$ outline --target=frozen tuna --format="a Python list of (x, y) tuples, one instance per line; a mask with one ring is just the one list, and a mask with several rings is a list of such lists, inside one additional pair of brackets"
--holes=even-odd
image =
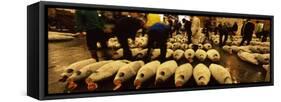
[(197, 52), (196, 50), (195, 55), (199, 61), (204, 61), (206, 59), (207, 55), (207, 54), (204, 50), (200, 49), (197, 49)]
[(197, 65), (196, 65), (194, 69), (193, 70), (193, 75), (195, 80), (197, 84), (197, 85), (204, 86), (202, 85), (207, 85), (209, 83), (211, 75), (211, 73), (207, 66), (201, 63)]
[(215, 79), (216, 80), (221, 84), (232, 84), (232, 79), (230, 74), (228, 70), (222, 66), (217, 64), (211, 64), (209, 67), (209, 69), (212, 75)]
[(94, 72), (85, 80), (88, 86), (89, 87), (87, 87), (89, 91), (94, 91), (97, 87), (98, 89), (98, 84), (96, 82), (103, 80), (112, 76), (117, 73), (118, 70), (123, 66), (127, 64), (128, 63), (124, 63), (123, 61), (116, 61), (109, 63), (105, 65), (98, 69)]
[(78, 86), (75, 81), (81, 80), (87, 77), (95, 71), (104, 65), (109, 63), (114, 61), (101, 61), (99, 62), (98, 62), (87, 65), (81, 69), (77, 71), (76, 71), (71, 75), (67, 81), (68, 81), (68, 89), (74, 89)]
[(138, 72), (135, 79), (134, 84), (136, 88), (136, 89), (140, 89), (142, 85), (142, 83), (146, 81), (156, 75), (156, 73), (157, 69), (160, 64), (160, 62), (158, 61), (154, 61), (150, 62), (141, 67)]
[(214, 62), (216, 62), (220, 60), (220, 55), (218, 51), (214, 49), (211, 49), (207, 51), (207, 55), (210, 60)]
[(97, 62), (96, 61), (96, 60), (91, 58), (89, 59), (88, 59), (76, 62), (72, 64), (65, 68), (60, 76), (61, 76), (61, 79), (58, 81), (62, 82), (65, 82), (74, 72), (79, 70), (89, 64)]
[(155, 84), (164, 82), (175, 73), (176, 69), (178, 66), (176, 61), (174, 60), (169, 60), (171, 61), (167, 61), (163, 63), (158, 67), (156, 75)]
[(190, 62), (193, 62), (193, 59), (195, 55), (195, 51), (192, 49), (187, 49), (184, 53), (185, 58)]
[(135, 76), (136, 76), (136, 75), (138, 71), (144, 64), (144, 62), (142, 61), (136, 61), (132, 62), (128, 64), (121, 67), (118, 71), (113, 81), (113, 83), (117, 86), (112, 90), (116, 90), (119, 89), (122, 85), (122, 83)]
[(175, 50), (173, 54), (173, 58), (176, 60), (180, 60), (184, 55), (184, 51), (179, 49), (177, 50)]
[(175, 76), (175, 80), (174, 78), (175, 82), (175, 86), (178, 87), (182, 87), (191, 77), (193, 73), (193, 68), (191, 64), (190, 63), (186, 63), (186, 64), (181, 65), (176, 69)]

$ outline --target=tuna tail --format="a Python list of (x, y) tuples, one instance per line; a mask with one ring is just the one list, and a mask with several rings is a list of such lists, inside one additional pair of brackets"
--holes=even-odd
[(137, 78), (134, 82), (134, 84), (136, 87), (136, 89), (140, 89), (141, 87), (141, 81), (138, 79)]
[(73, 90), (77, 88), (78, 86), (74, 81), (73, 79), (69, 79), (68, 82), (67, 88), (71, 90)]
[(122, 87), (122, 83), (120, 79), (116, 79), (115, 81), (114, 79), (114, 83), (113, 81), (114, 85), (117, 85), (112, 89), (115, 91), (121, 88)]
[(97, 89), (98, 88), (98, 84), (97, 84), (90, 79), (88, 79), (90, 78), (86, 79), (86, 84), (88, 85), (87, 88), (89, 91), (93, 91)]
[(175, 86), (178, 87), (182, 87), (183, 86), (183, 82), (181, 81), (176, 81)]

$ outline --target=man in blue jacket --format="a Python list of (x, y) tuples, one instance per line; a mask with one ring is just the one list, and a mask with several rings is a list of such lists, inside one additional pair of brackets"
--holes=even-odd
[(145, 60), (147, 61), (145, 62), (149, 62), (151, 59), (150, 60), (151, 54), (150, 56), (151, 52), (151, 49), (154, 48), (159, 47), (161, 53), (159, 58), (161, 62), (164, 62), (166, 60), (165, 55), (166, 57), (167, 47), (166, 43), (168, 38), (171, 31), (170, 26), (166, 25), (162, 23), (157, 23), (153, 25), (148, 29), (148, 44), (146, 45), (148, 45), (147, 49), (148, 47), (147, 55)]

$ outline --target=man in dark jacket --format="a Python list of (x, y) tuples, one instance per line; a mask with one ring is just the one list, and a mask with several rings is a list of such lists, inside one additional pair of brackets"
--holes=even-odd
[(270, 28), (271, 30), (270, 23), (269, 21), (264, 21), (264, 26), (262, 30), (261, 36), (262, 40), (262, 42), (266, 42), (268, 37), (271, 33), (271, 32)]
[(235, 36), (238, 29), (238, 25), (237, 22), (235, 22), (232, 27), (231, 30), (231, 31), (232, 34), (230, 35)]
[(168, 38), (171, 31), (170, 27), (167, 25), (161, 23), (157, 23), (153, 25), (148, 29), (148, 45), (147, 43), (148, 47), (147, 47), (148, 49), (147, 54), (145, 58), (145, 61), (148, 62), (150, 61), (151, 53), (151, 49), (154, 48), (159, 47), (160, 49), (160, 54), (161, 52), (159, 59), (160, 57), (160, 61), (163, 62), (165, 61), (166, 51), (167, 53), (167, 47), (166, 43)]
[(181, 20), (184, 22), (184, 29), (188, 37), (187, 41), (188, 39), (188, 44), (192, 43), (192, 38), (191, 40), (192, 36), (192, 32), (191, 29), (192, 22), (188, 20), (184, 19)]
[(180, 34), (180, 29), (182, 25), (181, 24), (179, 20), (177, 18), (174, 23), (174, 27), (175, 29), (176, 35), (179, 34)]
[(168, 24), (170, 27), (171, 31), (169, 35), (169, 37), (173, 37), (173, 33), (174, 29), (173, 24), (174, 26), (173, 22), (172, 17), (168, 17)]
[(128, 42), (128, 38), (134, 39), (133, 40), (134, 42), (136, 35), (136, 34), (139, 29), (143, 27), (143, 22), (139, 19), (137, 17), (133, 17), (123, 16), (124, 17), (120, 17), (116, 22), (114, 33), (115, 33), (121, 46), (123, 49), (123, 55), (125, 59), (132, 60), (132, 53), (129, 47)]
[(75, 29), (79, 32), (83, 32), (84, 31), (86, 32), (86, 36), (87, 46), (90, 52), (92, 57), (98, 60), (97, 51), (97, 42), (100, 42), (101, 46), (102, 52), (106, 52), (107, 46), (106, 42), (108, 39), (108, 38), (104, 32), (103, 30), (104, 28), (104, 23), (98, 15), (97, 11), (95, 10), (77, 10), (75, 15), (75, 19), (77, 28)]
[(219, 36), (220, 34), (219, 38), (220, 42), (220, 46), (226, 45), (225, 44), (228, 38), (228, 32), (229, 34), (227, 26), (225, 23), (223, 24), (220, 23), (218, 26)]
[(247, 41), (247, 45), (249, 45), (251, 40), (252, 40), (253, 32), (255, 28), (255, 26), (248, 18), (247, 21), (242, 29), (242, 32), (241, 32), (243, 35), (242, 42), (241, 40), (240, 46), (244, 44), (245, 41)]
[(207, 40), (209, 40), (209, 33), (211, 30), (211, 18), (207, 17), (204, 23), (203, 33), (205, 34)]

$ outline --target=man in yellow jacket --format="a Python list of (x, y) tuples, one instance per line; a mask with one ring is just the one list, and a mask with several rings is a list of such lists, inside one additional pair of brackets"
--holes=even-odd
[(148, 28), (157, 23), (161, 22), (161, 18), (160, 14), (156, 14), (150, 13), (147, 15), (147, 21), (145, 25), (146, 28)]

